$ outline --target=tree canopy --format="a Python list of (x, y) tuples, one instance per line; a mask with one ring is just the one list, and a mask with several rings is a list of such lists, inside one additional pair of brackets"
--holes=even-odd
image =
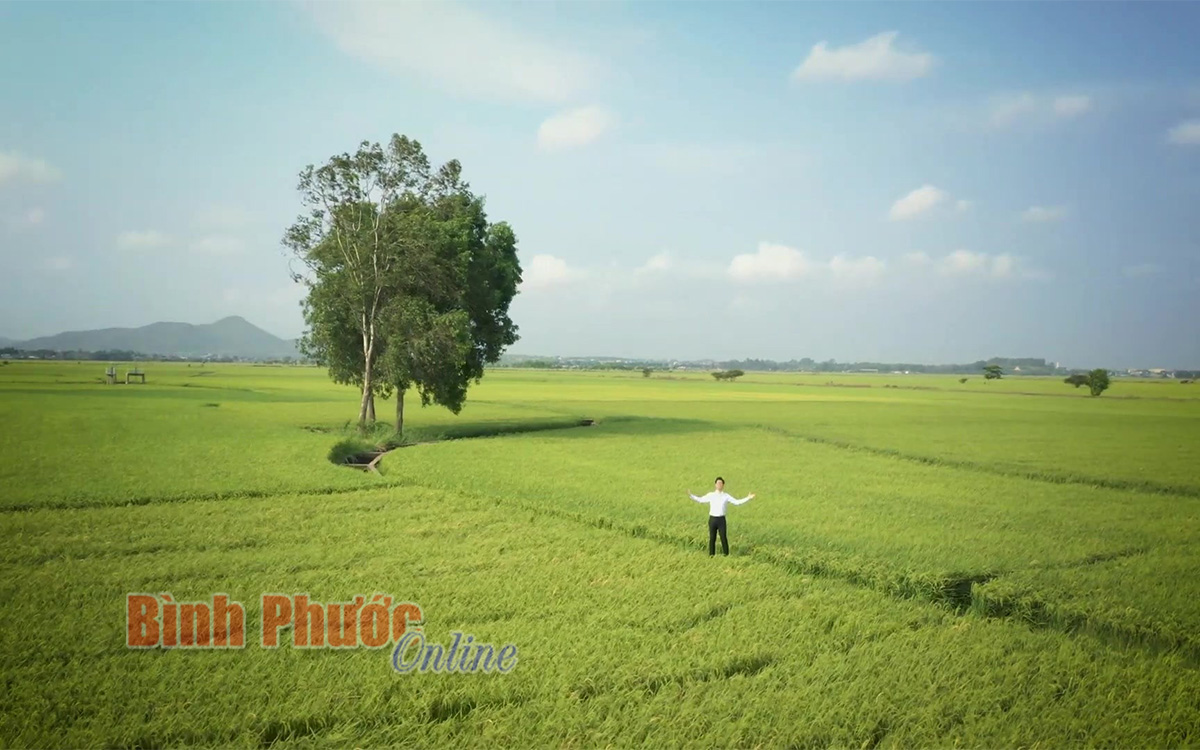
[(1089, 383), (1089, 375), (1077, 373), (1064, 378), (1064, 382), (1077, 388), (1078, 388)]
[(362, 429), (375, 420), (374, 399), (396, 393), (396, 431), (403, 432), (404, 393), (415, 388), (424, 406), (435, 402), (459, 413), (471, 382), (481, 380), (485, 365), (496, 362), (505, 348), (517, 340), (517, 328), (507, 314), (521, 278), (515, 233), (506, 223), (489, 223), (482, 198), (472, 193), (456, 160), (432, 170), (419, 142), (395, 134), (386, 147), (364, 141), (356, 153), (335, 156), (319, 169), (310, 165), (301, 173), (298, 187), (307, 210), (285, 234), (284, 243), (306, 267), (293, 277), (308, 288), (303, 307), (307, 329), (299, 344), (303, 352), (327, 368), (332, 380), (361, 388), (359, 424)]

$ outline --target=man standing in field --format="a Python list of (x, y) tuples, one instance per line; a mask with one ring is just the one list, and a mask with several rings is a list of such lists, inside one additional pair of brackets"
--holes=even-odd
[(727, 504), (740, 505), (755, 497), (754, 492), (742, 499), (736, 499), (724, 492), (724, 480), (720, 477), (716, 478), (714, 491), (704, 496), (699, 497), (689, 492), (691, 499), (700, 503), (707, 503), (709, 507), (709, 556), (715, 556), (715, 542), (718, 531), (720, 533), (723, 555), (728, 556), (729, 552), (727, 537), (727, 529), (725, 516)]

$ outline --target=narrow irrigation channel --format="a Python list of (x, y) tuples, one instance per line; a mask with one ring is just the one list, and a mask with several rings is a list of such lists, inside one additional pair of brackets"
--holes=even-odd
[(330, 459), (333, 463), (366, 472), (380, 473), (378, 467), (383, 456), (394, 450), (415, 446), (459, 440), (494, 437), (535, 432), (570, 429), (596, 426), (598, 421), (589, 418), (529, 422), (467, 425), (430, 439), (392, 442), (386, 441), (370, 449), (346, 450), (353, 441), (349, 439), (339, 442), (330, 452)]

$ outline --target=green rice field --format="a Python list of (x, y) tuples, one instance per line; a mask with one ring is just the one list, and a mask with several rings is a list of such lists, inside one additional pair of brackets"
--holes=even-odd
[[(720, 384), (705, 373), (490, 371), (458, 416), (410, 398), (404, 441), (367, 473), (329, 461), (334, 445), (352, 437), (358, 396), (313, 367), (145, 363), (146, 385), (103, 385), (104, 363), (14, 362), (0, 367), (0, 667), (0, 747), (346, 746), (477, 747), (1186, 747), (1200, 745), (1200, 384), (1118, 380), (1099, 398), (1049, 378), (763, 373)], [(455, 632), (520, 649), (510, 673), (401, 674), (389, 649), (262, 648), (260, 595), (272, 591), (341, 603), (380, 592), (421, 605), (426, 641), (447, 644)], [(246, 605), (246, 645), (241, 649), (126, 648), (126, 594), (168, 592), (181, 602), (225, 594)], [(757, 497), (729, 510), (730, 556), (707, 556), (706, 510), (687, 496), (707, 492), (720, 474), (735, 497)]]

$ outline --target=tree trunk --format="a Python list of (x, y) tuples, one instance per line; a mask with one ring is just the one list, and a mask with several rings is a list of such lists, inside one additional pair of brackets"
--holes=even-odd
[(404, 406), (404, 399), (405, 391), (401, 389), (397, 388), (396, 393), (396, 432), (399, 437), (403, 438)]
[(372, 371), (371, 362), (368, 360), (364, 370), (363, 387), (363, 391), (360, 404), (359, 423), (359, 429), (361, 433), (366, 434), (369, 415), (373, 422), (373, 394)]
[(368, 330), (363, 333), (364, 369), (362, 398), (360, 403), (359, 424), (359, 430), (362, 435), (367, 433), (368, 415), (373, 423), (374, 419), (373, 394), (373, 361), (374, 327), (372, 322)]

